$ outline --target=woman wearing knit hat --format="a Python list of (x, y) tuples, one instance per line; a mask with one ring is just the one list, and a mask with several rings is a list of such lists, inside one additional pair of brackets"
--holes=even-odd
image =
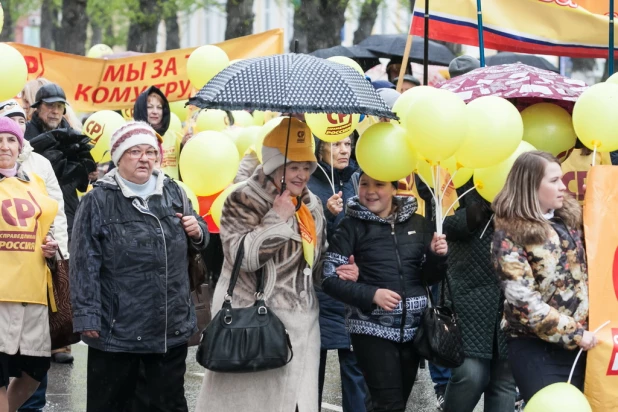
[[(448, 248), (444, 235), (438, 237), (422, 216), (416, 213), (417, 206), (416, 197), (395, 197), (398, 182), (379, 181), (361, 172), (359, 184), (359, 195), (347, 201), (346, 216), (339, 225), (331, 239), (325, 261), (322, 285), (324, 292), (348, 305), (346, 322), (358, 363), (367, 383), (375, 412), (404, 412), (412, 389), (420, 360), (413, 346), (413, 340), (427, 302), (426, 284), (430, 285), (439, 282), (446, 274), (446, 256)], [(356, 282), (340, 277), (338, 269), (349, 261), (348, 256), (356, 256), (360, 273)]]
[(117, 167), (95, 183), (93, 189), (83, 197), (76, 216), (71, 249), (71, 289), (74, 329), (88, 346), (87, 412), (127, 410), (135, 395), (137, 376), (141, 364), (144, 368), (149, 411), (187, 411), (183, 377), (186, 369), (187, 341), (197, 331), (195, 310), (191, 300), (188, 270), (188, 247), (201, 252), (206, 248), (209, 236), (205, 223), (197, 213), (185, 214), (183, 204), (188, 201), (179, 186), (154, 167), (159, 154), (156, 132), (147, 123), (134, 121), (123, 125), (111, 137), (111, 158)]
[[(254, 304), (257, 272), (262, 271), (264, 276), (266, 304), (283, 322), (290, 336), (294, 354), (292, 361), (284, 367), (268, 371), (242, 374), (227, 374), (206, 370), (197, 405), (198, 412), (241, 411), (258, 409), (271, 412), (318, 412), (318, 370), (320, 351), (320, 335), (318, 321), (318, 303), (314, 289), (314, 281), (320, 276), (322, 252), (326, 246), (325, 222), (321, 201), (307, 189), (307, 182), (317, 166), (311, 143), (312, 135), (307, 125), (294, 118), (286, 118), (265, 137), (262, 150), (263, 163), (247, 181), (230, 194), (224, 205), (220, 228), (225, 258), (222, 272), (213, 297), (213, 308), (221, 308), (229, 283), (234, 261), (243, 235), (245, 253), (232, 301), (234, 307), (246, 307)], [(289, 142), (287, 165), (285, 155), (287, 138)], [(282, 188), (282, 178), (286, 188)]]
[[(23, 132), (17, 123), (6, 117), (0, 117), (0, 203), (4, 206), (0, 219), (0, 260), (2, 264), (2, 275), (0, 279), (0, 410), (17, 410), (34, 392), (50, 367), (51, 345), (48, 314), (48, 282), (50, 278), (46, 260), (54, 258), (58, 249), (58, 244), (50, 235), (53, 231), (51, 227), (58, 208), (57, 202), (48, 196), (43, 181), (36, 174), (27, 174), (17, 160), (23, 146)], [(9, 387), (9, 377), (16, 377), (11, 382)]]

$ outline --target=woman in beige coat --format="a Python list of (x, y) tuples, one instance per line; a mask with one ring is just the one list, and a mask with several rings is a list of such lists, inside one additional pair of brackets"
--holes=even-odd
[[(319, 308), (313, 285), (314, 280), (319, 278), (322, 254), (326, 247), (325, 219), (320, 199), (307, 190), (306, 185), (317, 164), (311, 145), (312, 133), (305, 124), (295, 119), (291, 119), (288, 159), (285, 175), (286, 190), (281, 194), (281, 182), (284, 172), (284, 153), (289, 120), (285, 120), (266, 136), (262, 150), (263, 162), (248, 180), (231, 194), (224, 205), (221, 223), (221, 235), (225, 256), (223, 268), (213, 299), (213, 312), (220, 310), (228, 286), (233, 264), (241, 239), (245, 235), (245, 254), (231, 304), (235, 307), (246, 307), (254, 304), (256, 285), (256, 271), (263, 268), (266, 304), (283, 322), (291, 338), (294, 355), (293, 360), (282, 368), (261, 372), (238, 374), (219, 373), (206, 370), (196, 410), (202, 412), (258, 410), (273, 412), (318, 412), (318, 371), (320, 351), (320, 336), (318, 320)], [(296, 211), (295, 205), (300, 200), (302, 206)], [(309, 241), (303, 242), (300, 234)]]

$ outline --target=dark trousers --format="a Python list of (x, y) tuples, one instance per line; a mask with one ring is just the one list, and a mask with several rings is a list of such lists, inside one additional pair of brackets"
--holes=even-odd
[(87, 384), (87, 412), (142, 412), (135, 409), (134, 404), (136, 387), (140, 365), (144, 367), (149, 412), (188, 412), (184, 391), (184, 375), (186, 370), (187, 344), (169, 350), (164, 354), (143, 354), (104, 352), (90, 347), (88, 351)]
[(374, 412), (404, 412), (415, 380), (420, 360), (413, 346), (413, 342), (399, 343), (372, 336), (353, 334), (351, 338), (355, 353), (360, 367), (363, 372), (371, 397)]
[[(532, 398), (534, 394), (550, 384), (561, 382), (567, 382), (572, 367), (579, 350), (567, 350), (557, 345), (537, 339), (523, 339), (514, 339), (508, 342), (509, 356), (509, 363), (518, 388), (526, 403)], [(583, 352), (575, 369), (571, 383), (583, 392), (586, 364), (586, 352)]]
[[(342, 392), (342, 408), (344, 412), (366, 412), (366, 401), (368, 398), (363, 374), (359, 366), (354, 352), (348, 349), (338, 349), (338, 356), (340, 367), (340, 372)], [(327, 356), (328, 350), (321, 350), (319, 376), (319, 404), (321, 408), (323, 390), (325, 378)]]
[(32, 396), (19, 408), (19, 412), (42, 412), (45, 407), (46, 403), (46, 392), (47, 388), (48, 378), (47, 373)]

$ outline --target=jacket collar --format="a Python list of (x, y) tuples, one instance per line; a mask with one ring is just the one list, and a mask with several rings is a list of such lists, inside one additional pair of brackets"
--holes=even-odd
[[(360, 203), (358, 195), (348, 199), (345, 215), (365, 221), (376, 222), (386, 224), (390, 224), (390, 222), (386, 219), (376, 215)], [(410, 196), (406, 197), (395, 196), (393, 202), (395, 203), (396, 209), (395, 223), (401, 223), (410, 219), (416, 211), (418, 206), (416, 198)]]
[[(113, 190), (120, 190), (125, 198), (134, 198), (138, 197), (119, 177), (118, 169), (115, 168), (109, 172), (101, 179), (94, 183), (94, 187), (98, 186)], [(158, 170), (154, 170), (153, 174), (157, 179), (155, 192), (151, 195), (162, 195), (164, 184), (166, 178), (165, 174)]]
[[(37, 111), (35, 110), (33, 114), (32, 115), (30, 122), (34, 125), (35, 125), (39, 132), (42, 133), (49, 131), (42, 120), (39, 116)], [(55, 129), (61, 129), (65, 128), (67, 129), (71, 128), (70, 124), (67, 121), (63, 116), (61, 119), (60, 125)]]
[[(30, 179), (28, 175), (25, 171), (20, 161), (18, 159), (17, 166), (17, 173), (15, 177), (18, 179), (28, 183), (30, 182)], [(0, 174), (0, 182), (7, 178), (4, 175)]]

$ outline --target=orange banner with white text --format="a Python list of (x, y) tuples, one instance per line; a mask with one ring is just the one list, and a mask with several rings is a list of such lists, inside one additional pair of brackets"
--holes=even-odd
[[(29, 80), (42, 77), (60, 85), (66, 93), (67, 99), (75, 110), (89, 112), (106, 109), (115, 110), (132, 107), (137, 97), (149, 86), (156, 86), (162, 90), (170, 102), (188, 99), (193, 90), (186, 73), (186, 62), (194, 48), (179, 49), (115, 59), (97, 59), (62, 53), (16, 43), (11, 43), (25, 58), (29, 73)], [(224, 50), (230, 59), (244, 59), (283, 53), (283, 29), (275, 29), (262, 33), (238, 38), (215, 44)]]
[(618, 189), (615, 183), (618, 179), (618, 167), (610, 166), (594, 166), (588, 173), (585, 201), (584, 218), (589, 279), (589, 296), (590, 306), (589, 319), (590, 330), (594, 330), (609, 320), (610, 324), (598, 332), (599, 345), (588, 352), (585, 385), (585, 392), (594, 412), (618, 411), (618, 405), (618, 324)]

